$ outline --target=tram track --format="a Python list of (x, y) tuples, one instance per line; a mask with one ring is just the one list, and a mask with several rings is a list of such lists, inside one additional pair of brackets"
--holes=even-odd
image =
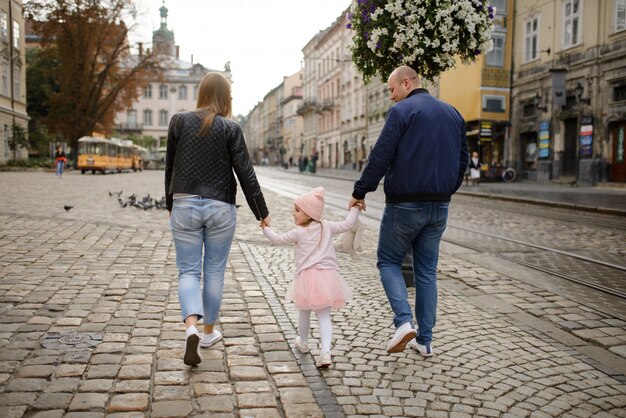
[[(481, 253), (489, 254), (495, 257), (581, 285), (626, 300), (626, 284), (622, 283), (626, 266), (621, 264), (562, 250), (548, 246), (484, 231), (480, 231), (448, 222), (442, 241)], [(309, 190), (308, 186), (291, 183), (287, 184), (279, 180), (273, 179), (265, 179), (263, 186), (284, 196), (292, 198)], [(370, 199), (367, 203), (367, 211), (360, 215), (377, 223), (381, 220), (384, 204)], [(346, 196), (327, 192), (326, 205), (335, 209), (344, 210), (346, 206)]]

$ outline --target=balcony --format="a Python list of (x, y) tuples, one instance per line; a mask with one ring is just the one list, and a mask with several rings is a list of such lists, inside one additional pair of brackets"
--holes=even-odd
[(116, 125), (116, 129), (121, 133), (125, 133), (140, 132), (143, 130), (143, 124), (135, 123), (130, 122), (132, 123), (120, 123)]
[(322, 103), (321, 110), (324, 111), (330, 111), (334, 109), (336, 105), (334, 100), (330, 99), (324, 99), (324, 100)]
[(317, 111), (318, 105), (316, 100), (312, 99), (307, 99), (297, 106), (297, 114), (299, 115), (303, 115), (309, 113), (311, 113)]

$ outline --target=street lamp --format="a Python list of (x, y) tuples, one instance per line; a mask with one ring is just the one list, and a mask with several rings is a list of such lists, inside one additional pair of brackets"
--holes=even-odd
[(579, 103), (583, 103), (589, 105), (591, 104), (591, 100), (592, 99), (588, 98), (583, 99), (582, 97), (583, 91), (584, 93), (584, 88), (580, 82), (578, 82), (578, 83), (575, 90), (578, 104)]
[(533, 99), (533, 102), (535, 106), (536, 109), (541, 111), (546, 112), (547, 110), (547, 106), (540, 106), (541, 101), (541, 97), (539, 94), (539, 92), (538, 91)]

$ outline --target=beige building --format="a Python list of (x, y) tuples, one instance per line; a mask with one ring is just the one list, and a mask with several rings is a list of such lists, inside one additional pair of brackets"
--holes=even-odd
[(598, 181), (626, 181), (626, 164), (624, 160), (624, 133), (626, 122), (626, 0), (556, 0), (552, 1), (518, 0), (516, 4), (513, 81), (512, 86), (512, 144), (507, 155), (509, 163), (532, 179), (543, 180), (557, 179), (563, 181), (594, 184)]
[(0, 137), (0, 163), (14, 159), (24, 159), (28, 157), (28, 149), (19, 147), (14, 153), (10, 148), (10, 142), (12, 138), (14, 125), (22, 127), (26, 135), (28, 131), (28, 116), (26, 112), (26, 80), (25, 39), (24, 31), (25, 23), (22, 12), (23, 6), (22, 1), (8, 1), (0, 0), (0, 42), (2, 46), (0, 57), (1, 66), (0, 71), (1, 76), (0, 91)]
[(302, 148), (303, 118), (297, 112), (302, 100), (303, 95), (302, 88), (302, 69), (292, 76), (284, 77), (283, 86), (283, 98), (280, 104), (280, 108), (282, 108), (282, 126), (283, 148), (279, 151), (283, 156), (283, 163), (297, 164)]
[(161, 18), (159, 29), (153, 32), (152, 44), (155, 52), (159, 55), (159, 61), (164, 68), (164, 72), (156, 79), (149, 81), (132, 107), (116, 115), (116, 131), (121, 136), (128, 136), (151, 137), (156, 139), (155, 148), (165, 146), (169, 122), (174, 113), (195, 109), (199, 83), (205, 74), (209, 72), (220, 72), (230, 80), (231, 76), (229, 63), (225, 64), (224, 71), (209, 69), (200, 64), (180, 59), (179, 54), (179, 48), (175, 43), (174, 32), (167, 28), (167, 22), (168, 10), (164, 5), (159, 9)]

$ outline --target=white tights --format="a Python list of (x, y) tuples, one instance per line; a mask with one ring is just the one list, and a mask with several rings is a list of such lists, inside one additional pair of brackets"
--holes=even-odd
[[(321, 353), (330, 353), (332, 334), (333, 333), (330, 311), (331, 313), (331, 307), (315, 311), (319, 323), (321, 342)], [(304, 344), (308, 344), (308, 337), (310, 329), (310, 318), (311, 310), (299, 310), (298, 329), (301, 342)]]

